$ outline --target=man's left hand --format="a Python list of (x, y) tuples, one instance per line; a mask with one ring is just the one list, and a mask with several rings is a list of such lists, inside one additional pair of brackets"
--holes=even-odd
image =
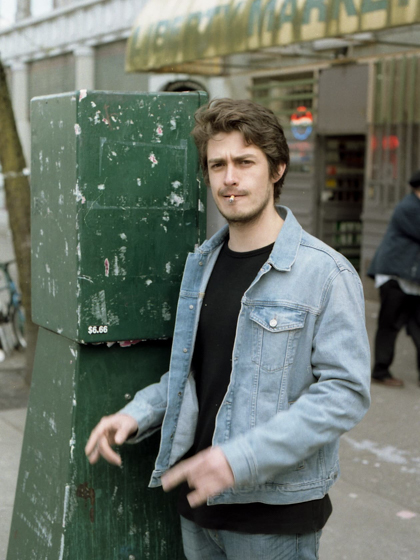
[(162, 477), (162, 484), (164, 491), (169, 491), (181, 483), (186, 481), (192, 490), (187, 496), (189, 503), (192, 508), (199, 506), (206, 503), (208, 497), (213, 496), (234, 485), (234, 478), (232, 470), (222, 450), (218, 447), (211, 447), (180, 463), (165, 473)]

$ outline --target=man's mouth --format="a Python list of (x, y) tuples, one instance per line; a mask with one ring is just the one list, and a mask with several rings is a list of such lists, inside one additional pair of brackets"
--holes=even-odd
[(233, 201), (244, 196), (243, 194), (233, 194), (229, 193), (225, 195), (222, 196), (225, 198), (229, 200), (229, 202)]

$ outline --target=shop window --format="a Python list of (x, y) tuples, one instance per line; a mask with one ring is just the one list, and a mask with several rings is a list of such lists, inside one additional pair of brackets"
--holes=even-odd
[(36, 96), (48, 95), (52, 94), (65, 92), (74, 90), (75, 84), (75, 63), (73, 54), (67, 54), (31, 62), (29, 65), (29, 97), (30, 99)]
[(376, 62), (374, 72), (373, 121), (370, 126), (368, 179), (367, 202), (376, 205), (389, 209), (393, 208), (408, 191), (408, 180), (412, 173), (420, 167), (420, 107), (417, 100), (417, 93), (420, 87), (420, 56), (405, 56)]
[(312, 72), (291, 75), (275, 76), (255, 79), (251, 91), (253, 100), (271, 109), (278, 117), (284, 129), (286, 138), (288, 142), (290, 151), (290, 164), (289, 173), (314, 173), (314, 146), (315, 134), (314, 130), (316, 118), (315, 104), (316, 96), (316, 80)]

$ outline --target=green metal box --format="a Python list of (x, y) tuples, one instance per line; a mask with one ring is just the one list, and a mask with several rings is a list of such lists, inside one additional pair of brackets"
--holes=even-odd
[(138, 445), (124, 445), (119, 449), (123, 462), (121, 468), (109, 465), (103, 460), (94, 466), (90, 466), (83, 451), (90, 431), (104, 414), (111, 414), (123, 407), (136, 391), (158, 380), (168, 367), (171, 341), (146, 341), (125, 349), (116, 344), (109, 348), (104, 345), (80, 344), (45, 329), (40, 328), (16, 493), (7, 560), (162, 560), (183, 558), (178, 515), (176, 511), (176, 492), (165, 496), (162, 489), (147, 489), (158, 448), (160, 433), (155, 434)]
[(186, 256), (205, 237), (205, 187), (200, 175), (197, 152), (190, 134), (194, 124), (194, 111), (207, 100), (205, 93), (114, 93), (83, 90), (79, 92), (33, 99), (31, 105), (32, 143), (32, 262), (33, 320), (39, 325), (81, 343), (163, 338), (172, 336), (180, 281)]

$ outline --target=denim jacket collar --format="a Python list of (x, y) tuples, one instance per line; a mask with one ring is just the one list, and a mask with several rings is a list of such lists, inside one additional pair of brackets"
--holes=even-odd
[[(284, 223), (275, 243), (273, 249), (267, 262), (279, 271), (290, 271), (295, 261), (301, 240), (302, 234), (302, 228), (294, 216), (291, 210), (284, 206), (278, 206), (277, 209), (280, 215), (284, 219)], [(222, 244), (228, 236), (229, 230), (228, 225), (225, 225), (214, 235), (208, 240), (203, 243), (197, 250), (203, 254), (210, 253)]]

